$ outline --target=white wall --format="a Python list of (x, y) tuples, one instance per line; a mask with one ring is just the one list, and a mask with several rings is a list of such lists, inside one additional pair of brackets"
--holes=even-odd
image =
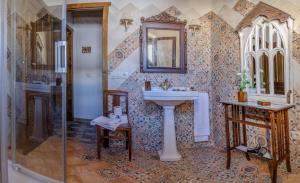
[[(74, 114), (74, 118), (87, 119), (92, 119), (102, 114), (102, 47), (102, 27), (100, 15), (100, 12), (94, 13), (89, 13), (82, 12), (78, 13), (73, 13), (73, 18), (72, 27), (74, 31), (73, 34), (73, 96)], [(82, 48), (87, 46), (91, 46), (91, 54), (86, 54), (82, 53)]]

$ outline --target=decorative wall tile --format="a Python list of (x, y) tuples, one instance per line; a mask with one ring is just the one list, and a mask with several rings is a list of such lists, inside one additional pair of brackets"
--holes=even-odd
[(109, 72), (113, 71), (116, 67), (137, 49), (139, 48), (139, 29), (138, 29), (127, 37), (124, 41), (119, 44), (116, 49), (113, 50), (109, 55)]
[(298, 34), (295, 32), (293, 32), (293, 56), (296, 61), (300, 64), (300, 34)]
[(235, 5), (233, 9), (238, 12), (242, 15), (244, 16), (252, 10), (252, 9), (255, 5), (254, 3), (250, 2), (247, 0), (238, 0), (238, 1)]
[(237, 34), (234, 29), (219, 17), (216, 14), (212, 13), (211, 35), (211, 45), (212, 53), (211, 57), (212, 67), (212, 96), (213, 100), (212, 104), (213, 112), (212, 118), (213, 124), (214, 141), (216, 144), (223, 145), (220, 147), (224, 147), (225, 142), (224, 136), (225, 138), (224, 114), (224, 110), (220, 100), (224, 100), (233, 99), (235, 95), (234, 88), (236, 85), (236, 75), (240, 70), (239, 45), (239, 39)]

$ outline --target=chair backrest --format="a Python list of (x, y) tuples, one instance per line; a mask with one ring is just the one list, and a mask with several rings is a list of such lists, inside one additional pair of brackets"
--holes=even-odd
[(123, 114), (127, 114), (128, 116), (128, 92), (124, 91), (116, 90), (105, 90), (104, 93), (104, 107), (104, 116), (108, 116), (111, 113), (113, 113), (113, 108), (116, 106), (121, 106)]

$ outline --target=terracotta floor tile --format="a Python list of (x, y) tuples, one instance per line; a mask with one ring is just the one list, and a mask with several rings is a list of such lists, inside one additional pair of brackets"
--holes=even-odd
[(80, 158), (81, 157), (69, 156), (71, 157), (67, 157), (67, 164), (70, 165), (80, 165), (88, 163)]
[(85, 173), (78, 175), (80, 176), (80, 180), (84, 183), (105, 183), (109, 182), (96, 173), (92, 172), (85, 172)]
[[(213, 147), (201, 147), (189, 149), (179, 149), (183, 156), (182, 160), (175, 162), (161, 162), (156, 152), (152, 152), (135, 150), (133, 154), (133, 158), (131, 162), (128, 161), (128, 155), (123, 147), (114, 147), (102, 150), (102, 160), (96, 160), (96, 146), (92, 145), (79, 143), (78, 141), (72, 140), (68, 141), (67, 168), (67, 177), (68, 183), (137, 183), (141, 182), (148, 183), (175, 183), (179, 182), (200, 183), (249, 182), (270, 182), (270, 176), (267, 163), (259, 159), (251, 158), (251, 161), (247, 161), (244, 154), (233, 151), (232, 156), (231, 168), (228, 171), (225, 166), (226, 160), (226, 153)], [(61, 149), (53, 147), (59, 147), (60, 138), (49, 138), (47, 141), (26, 155), (19, 153), (17, 155), (17, 162), (30, 169), (43, 175), (62, 180), (63, 171)], [(284, 165), (280, 166), (278, 173), (278, 181), (285, 183), (298, 183), (300, 179), (300, 164), (300, 160), (292, 162), (292, 173), (287, 173)], [(49, 145), (49, 151), (46, 150)]]
[(69, 175), (71, 176), (67, 176), (67, 182), (70, 183), (85, 183), (83, 182), (82, 182), (80, 178), (76, 175)]
[(120, 177), (111, 181), (108, 182), (110, 183), (139, 183), (137, 181), (126, 176), (121, 176), (123, 177)]
[(98, 161), (96, 162), (92, 162), (87, 164), (88, 166), (87, 165), (88, 170), (92, 171), (95, 170), (99, 169), (110, 168), (112, 165), (109, 163), (105, 161)]

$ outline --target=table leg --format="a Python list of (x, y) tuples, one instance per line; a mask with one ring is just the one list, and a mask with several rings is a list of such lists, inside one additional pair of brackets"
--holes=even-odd
[(105, 148), (109, 148), (109, 130), (105, 129), (103, 129), (103, 136), (105, 136), (105, 137), (102, 141), (104, 149)]
[(132, 130), (130, 129), (128, 133), (128, 144), (129, 148), (128, 146), (129, 150), (129, 161), (131, 161), (132, 157)]
[(272, 183), (276, 183), (277, 179), (277, 169), (278, 165), (277, 167), (277, 161), (274, 162), (273, 160), (272, 165), (272, 177), (271, 175), (272, 179)]
[(235, 105), (233, 105), (232, 108), (232, 117), (233, 131), (234, 147), (239, 146), (240, 144), (240, 124), (238, 123), (239, 119), (239, 106)]
[(285, 147), (286, 153), (286, 163), (287, 171), (290, 172), (291, 172), (290, 154), (289, 143), (289, 130), (288, 115), (288, 111), (286, 111), (288, 110), (284, 111), (284, 117), (285, 133), (285, 145), (286, 149)]
[(226, 141), (226, 145), (227, 159), (227, 163), (226, 168), (229, 169), (230, 167), (231, 156), (230, 147), (230, 134), (229, 127), (228, 112), (228, 105), (223, 106), (225, 107), (225, 129)]
[(272, 170), (271, 174), (272, 179), (272, 183), (276, 183), (277, 175), (277, 164), (276, 151), (276, 147), (275, 130), (275, 115), (273, 111), (271, 112), (270, 113), (271, 129), (271, 139), (272, 151), (271, 170)]
[(235, 105), (232, 105), (231, 107), (232, 109), (232, 113), (231, 111), (232, 115), (232, 131), (233, 137), (232, 135), (233, 139), (233, 147), (236, 147), (237, 145), (237, 141), (236, 126), (236, 121), (235, 123), (236, 119), (236, 109)]
[[(244, 124), (242, 125), (243, 131), (243, 145), (247, 147), (247, 132), (246, 125)], [(245, 107), (242, 107), (242, 120), (245, 121), (246, 119), (246, 112)], [(249, 162), (250, 160), (250, 158), (249, 153), (246, 152), (245, 154), (246, 156), (246, 158)]]
[(96, 132), (97, 136), (97, 158), (100, 159), (101, 157), (101, 153), (102, 139), (102, 127), (98, 126), (96, 127), (97, 133)]
[[(236, 124), (236, 128), (237, 140), (237, 145), (239, 146), (241, 143), (241, 132), (240, 123), (237, 122)], [(240, 106), (236, 106), (236, 121), (239, 121), (240, 119), (240, 114), (239, 109), (240, 111)]]

